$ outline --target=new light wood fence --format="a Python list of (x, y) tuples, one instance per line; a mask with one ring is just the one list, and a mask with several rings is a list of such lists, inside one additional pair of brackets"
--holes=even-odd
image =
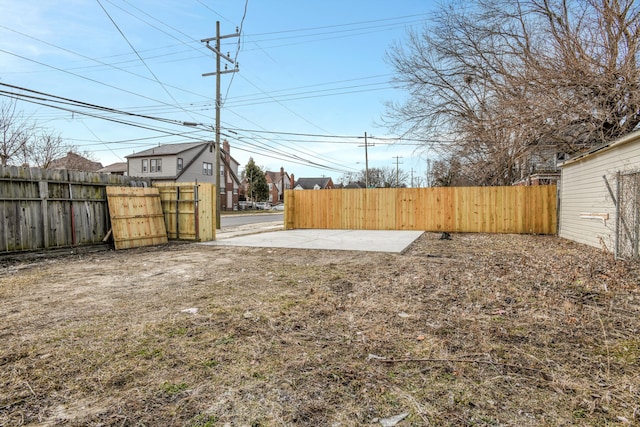
[(165, 220), (166, 228), (169, 239), (174, 239), (200, 241), (208, 241), (215, 240), (216, 224), (216, 185), (208, 183), (153, 183), (159, 189)]
[(135, 188), (116, 186), (108, 186), (106, 190), (115, 250), (134, 248), (138, 247), (159, 245), (169, 243), (165, 226), (165, 216), (162, 209), (160, 195), (157, 188)]
[(444, 232), (555, 234), (557, 226), (556, 186), (479, 187), (449, 187), (393, 189), (288, 190), (285, 194), (285, 229), (358, 229), (381, 230), (418, 230)]

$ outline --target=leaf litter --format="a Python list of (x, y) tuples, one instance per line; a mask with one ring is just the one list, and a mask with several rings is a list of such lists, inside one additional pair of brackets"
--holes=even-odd
[(392, 422), (400, 426), (599, 426), (640, 424), (640, 273), (638, 264), (617, 261), (599, 250), (551, 236), (452, 234), (450, 240), (439, 240), (440, 234), (426, 233), (403, 254), (224, 247), (182, 244), (126, 251), (81, 254), (30, 261), (2, 261), (0, 273), (0, 426), (133, 426), (146, 425), (189, 426), (361, 426)]

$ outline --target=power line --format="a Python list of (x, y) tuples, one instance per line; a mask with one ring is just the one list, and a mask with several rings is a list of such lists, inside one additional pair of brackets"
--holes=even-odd
[(426, 13), (417, 14), (407, 15), (397, 17), (383, 18), (374, 20), (360, 21), (342, 24), (337, 24), (325, 26), (311, 27), (299, 29), (284, 30), (272, 32), (257, 33), (251, 35), (253, 36), (258, 36), (289, 33), (310, 31), (330, 29), (335, 28), (358, 25), (374, 23), (394, 20), (398, 20), (408, 18), (414, 18), (420, 16), (424, 16), (429, 15)]
[[(120, 34), (126, 42), (156, 81), (173, 101), (178, 106), (178, 102), (156, 75), (141, 56), (133, 45), (108, 12), (104, 7), (100, 1), (101, 0), (96, 0), (104, 12)], [(187, 115), (191, 116), (190, 115), (189, 111), (183, 110)]]
[[(178, 136), (197, 141), (205, 141), (209, 139), (183, 132), (179, 133), (165, 129), (152, 127), (111, 117), (106, 117), (95, 113), (69, 108), (74, 107), (85, 108), (105, 113), (125, 115), (137, 118), (152, 120), (174, 125), (183, 125), (180, 121), (145, 115), (137, 114), (62, 97), (3, 83), (0, 83), (1, 86), (16, 88), (34, 95), (0, 90), (0, 96), (5, 96), (20, 99), (26, 102), (86, 116), (109, 121), (116, 123), (165, 134), (165, 136)], [(306, 159), (296, 154), (287, 154), (274, 150), (267, 146), (243, 141), (235, 136), (227, 133), (224, 135), (231, 139), (235, 139), (243, 145), (263, 149), (260, 153), (247, 149), (242, 150), (255, 154), (259, 154), (274, 158), (285, 159), (295, 163), (316, 167), (328, 170), (344, 172), (344, 170)], [(270, 152), (280, 156), (264, 154)], [(247, 137), (254, 140), (255, 138)], [(235, 147), (241, 149), (243, 147)]]
[[(247, 14), (248, 4), (248, 0), (245, 0), (244, 12), (239, 26), (238, 33), (242, 36), (243, 27), (245, 19)], [(237, 67), (238, 62), (238, 58), (241, 46), (241, 37), (238, 37), (237, 48), (234, 58), (233, 62)], [(224, 99), (222, 102), (223, 104), (225, 103), (235, 76), (235, 73), (232, 73), (230, 81), (226, 91)]]

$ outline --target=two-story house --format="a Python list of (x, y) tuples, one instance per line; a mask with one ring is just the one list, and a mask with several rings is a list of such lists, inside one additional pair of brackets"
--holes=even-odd
[(279, 203), (284, 201), (284, 191), (291, 188), (291, 179), (288, 173), (284, 171), (282, 166), (279, 172), (266, 171), (265, 174), (266, 181), (268, 185), (269, 193), (268, 201), (273, 204)]
[[(218, 184), (215, 174), (215, 165), (216, 161), (215, 144), (208, 142), (165, 144), (127, 156), (127, 175), (137, 177), (149, 178), (153, 181), (174, 182), (200, 182)], [(221, 210), (237, 210), (239, 181), (237, 175), (239, 163), (230, 156), (230, 148), (228, 142), (224, 140), (224, 147), (221, 152), (220, 173), (221, 180), (220, 193), (220, 202)]]

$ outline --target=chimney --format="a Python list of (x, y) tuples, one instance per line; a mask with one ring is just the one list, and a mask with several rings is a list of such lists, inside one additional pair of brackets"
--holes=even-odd
[(293, 173), (290, 176), (290, 181), (291, 189), (293, 189), (295, 185), (295, 177)]
[(224, 155), (230, 157), (230, 145), (227, 139), (223, 140), (223, 149), (224, 153), (227, 153)]

